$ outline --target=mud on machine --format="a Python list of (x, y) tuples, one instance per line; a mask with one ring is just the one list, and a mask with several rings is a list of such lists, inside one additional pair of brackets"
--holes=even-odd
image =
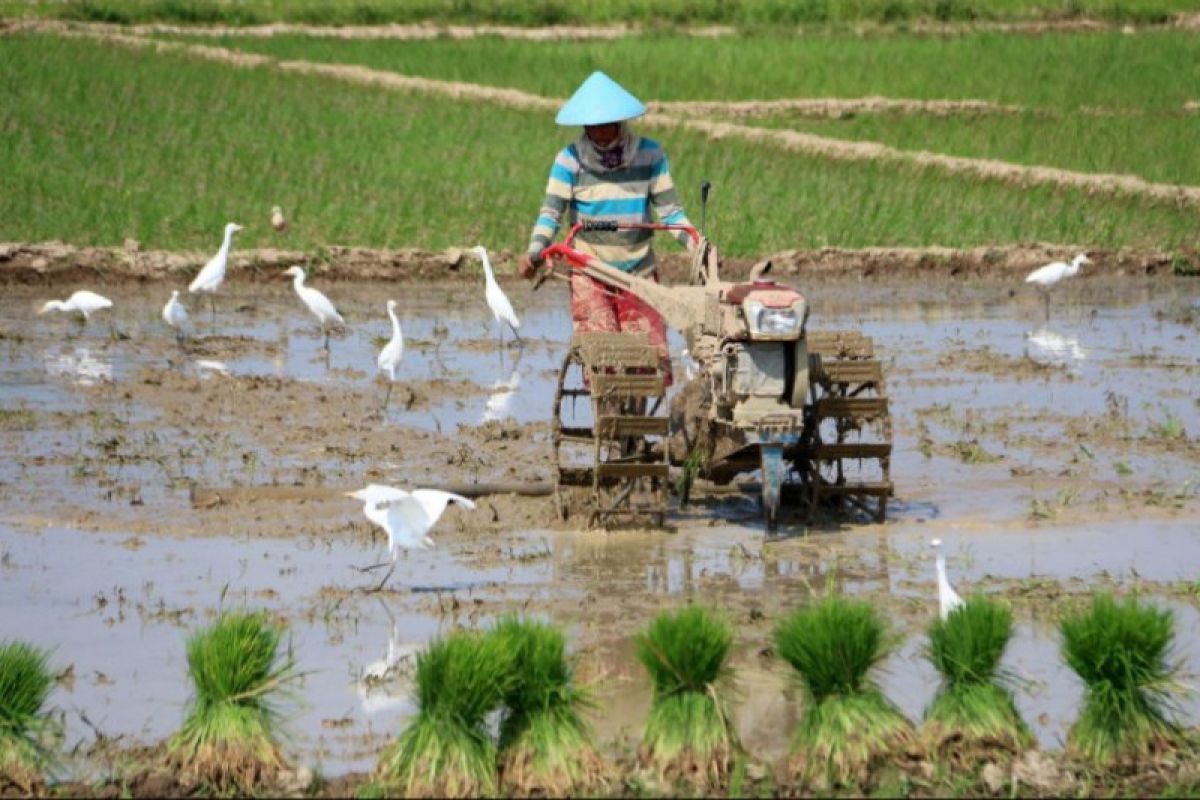
[[(859, 509), (882, 521), (893, 490), (890, 474), (892, 431), (882, 369), (870, 338), (855, 330), (808, 331), (808, 301), (796, 290), (767, 278), (770, 262), (756, 266), (747, 283), (722, 282), (717, 251), (691, 226), (603, 221), (574, 224), (563, 241), (547, 248), (535, 288), (549, 277), (579, 272), (613, 290), (628, 291), (661, 313), (667, 324), (681, 333), (698, 369), (673, 396), (668, 414), (659, 413), (667, 391), (657, 352), (644, 333), (577, 333), (573, 337), (559, 373), (552, 420), (552, 441), (555, 458), (554, 497), (562, 519), (579, 510), (588, 514), (588, 525), (607, 525), (621, 517), (644, 517), (662, 526), (667, 510), (668, 479), (673, 465), (721, 486), (744, 472), (761, 471), (762, 507), (768, 529), (775, 529), (782, 505), (795, 505), (811, 519), (819, 508)], [(631, 228), (686, 231), (695, 244), (687, 286), (667, 286), (620, 270), (572, 247), (579, 230), (621, 230)]]

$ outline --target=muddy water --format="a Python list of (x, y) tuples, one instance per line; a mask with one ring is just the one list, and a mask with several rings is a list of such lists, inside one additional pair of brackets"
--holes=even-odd
[[(914, 721), (937, 689), (920, 634), (935, 606), (929, 537), (943, 538), (958, 589), (1004, 593), (1017, 608), (1018, 629), (1005, 663), (1018, 679), (1017, 703), (1045, 746), (1057, 746), (1074, 716), (1080, 689), (1058, 656), (1054, 624), (1067, 602), (1098, 586), (1141, 590), (1174, 607), (1189, 668), (1200, 666), (1200, 617), (1191, 603), (1200, 543), (1196, 328), (1186, 321), (1194, 293), (1189, 282), (1120, 283), (1083, 280), (1055, 297), (1048, 322), (1038, 297), (997, 284), (931, 286), (821, 283), (809, 288), (813, 329), (858, 328), (874, 336), (886, 366), (897, 443), (891, 467), (898, 493), (889, 524), (791, 524), (780, 541), (765, 542), (754, 497), (725, 495), (672, 515), (670, 532), (579, 533), (556, 524), (545, 498), (485, 497), (474, 514), (451, 510), (436, 532), (437, 550), (409, 554), (379, 593), (380, 572), (358, 572), (384, 553), (354, 504), (337, 493), (370, 481), (415, 484), (546, 480), (552, 386), (570, 323), (561, 291), (511, 288), (526, 345), (500, 349), (477, 287), (321, 283), (351, 324), (324, 354), (319, 332), (285, 282), (235, 284), (218, 300), (216, 319), (194, 305), (196, 337), (181, 349), (157, 317), (168, 292), (161, 287), (111, 286), (115, 314), (81, 328), (65, 318), (33, 315), (44, 292), (11, 287), (0, 302), (0, 587), (4, 637), (19, 636), (55, 648), (55, 664), (74, 668), (52, 699), (66, 713), (70, 742), (92, 740), (92, 726), (127, 743), (159, 741), (179, 724), (187, 697), (185, 636), (223, 607), (264, 607), (288, 621), (304, 677), (290, 722), (295, 752), (330, 775), (366, 769), (412, 709), (402, 679), (369, 686), (357, 678), (395, 644), (412, 649), (459, 624), (484, 624), (506, 610), (524, 610), (565, 624), (604, 705), (596, 723), (603, 740), (638, 734), (649, 694), (632, 654), (630, 635), (658, 610), (698, 596), (725, 608), (738, 627), (736, 717), (743, 736), (763, 757), (781, 756), (799, 709), (785, 672), (765, 651), (778, 616), (832, 583), (878, 602), (893, 622), (899, 645), (879, 676), (888, 693)], [(380, 415), (384, 386), (374, 374), (374, 353), (391, 332), (382, 306), (389, 295), (399, 300), (408, 345), (390, 407)], [(289, 487), (283, 492), (193, 508), (192, 488)], [(98, 766), (70, 762), (81, 775)]]

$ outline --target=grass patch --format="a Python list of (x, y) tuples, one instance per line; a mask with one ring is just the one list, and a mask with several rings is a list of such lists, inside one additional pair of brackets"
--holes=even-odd
[(652, 703), (642, 740), (641, 758), (670, 781), (687, 781), (697, 790), (716, 790), (728, 781), (733, 760), (739, 748), (721, 695), (720, 684), (729, 678), (725, 663), (734, 637), (726, 621), (702, 607), (689, 606), (674, 613), (666, 612), (659, 615), (636, 638), (637, 656), (650, 676), (653, 692)]
[(182, 729), (167, 744), (168, 759), (187, 781), (222, 792), (235, 791), (246, 794), (272, 782), (286, 765), (279, 744), (281, 717), (278, 702), (288, 683), (297, 676), (291, 650), (281, 651), (284, 628), (271, 622), (265, 613), (225, 612), (217, 622), (193, 635), (187, 642), (188, 669), (194, 687)]
[(3, 13), (126, 24), (147, 22), (249, 24), (288, 22), (336, 25), (422, 22), (532, 25), (632, 23), (653, 26), (686, 24), (779, 25), (872, 22), (897, 26), (915, 21), (1032, 20), (1086, 17), (1125, 22), (1163, 22), (1174, 12), (1193, 8), (1184, 0), (1076, 0), (1056, 7), (1030, 0), (825, 0), (800, 4), (791, 0), (745, 0), (735, 3), (710, 0), (598, 0), (584, 4), (560, 0), (511, 0), (502, 3), (444, 2), (437, 0), (357, 0), (348, 3), (323, 0), (78, 0), (68, 3), (52, 0), (4, 0), (0, 5)]
[[(0, 38), (0, 66), (13, 88), (0, 108), (0, 154), (11, 190), (0, 194), (0, 240), (63, 240), (82, 245), (117, 245), (132, 237), (148, 248), (216, 250), (222, 225), (230, 219), (247, 225), (237, 247), (283, 246), (312, 251), (331, 244), (438, 249), (484, 241), (494, 250), (523, 251), (554, 153), (567, 142), (567, 132), (525, 112), (351, 85), (334, 80), (228, 67), (172, 54), (157, 55), (47, 36), (16, 35)], [(1195, 238), (1194, 212), (1063, 190), (1008, 187), (896, 164), (827, 162), (782, 152), (768, 145), (708, 140), (689, 131), (649, 131), (667, 146), (682, 198), (695, 215), (701, 178), (714, 182), (708, 232), (729, 257), (752, 257), (785, 249), (841, 245), (973, 246), (1009, 241), (1087, 242), (1095, 248), (1170, 247)], [(266, 223), (273, 205), (283, 205), (291, 227), (279, 236)], [(94, 91), (98, 75), (112, 91)], [(674, 243), (663, 241), (662, 252), (678, 251)]]
[(926, 711), (922, 736), (934, 756), (958, 767), (972, 767), (995, 761), (1002, 755), (1016, 755), (1034, 745), (1034, 738), (1017, 711), (1012, 693), (1001, 681), (1000, 662), (1012, 633), (1012, 615), (1008, 607), (976, 594), (944, 619), (936, 618), (930, 627), (927, 655), (942, 677), (940, 690)]
[(790, 768), (794, 780), (820, 788), (839, 786), (861, 787), (869, 784), (872, 772), (892, 751), (910, 741), (912, 726), (869, 678), (870, 671), (887, 655), (886, 628), (869, 603), (830, 596), (812, 606), (794, 611), (778, 624), (774, 636), (777, 653), (797, 671), (805, 702), (805, 712), (793, 740)]
[(44, 710), (45, 703), (54, 684), (54, 676), (49, 667), (49, 653), (24, 642), (11, 640), (0, 643), (0, 789), (12, 788), (28, 796), (44, 787), (44, 770), (49, 764), (49, 755), (44, 744), (45, 737), (50, 731), (50, 722)]
[(1064, 660), (1086, 685), (1086, 694), (1081, 714), (1068, 732), (1068, 750), (1090, 764), (1104, 769), (1117, 765), (1144, 765), (1181, 744), (1183, 735), (1173, 719), (1179, 665), (1172, 661), (1175, 630), (1173, 612), (1144, 604), (1135, 596), (1119, 602), (1109, 593), (1094, 595), (1090, 607), (1064, 618), (1060, 627)]
[(30, 430), (34, 428), (36, 420), (36, 416), (34, 412), (28, 409), (0, 409), (0, 430), (16, 431), (21, 430)]
[(387, 789), (408, 797), (458, 797), (495, 794), (497, 789), (497, 747), (484, 725), (485, 717), (500, 704), (513, 666), (512, 655), (499, 637), (460, 630), (446, 638), (433, 641), (417, 658), (415, 679), (419, 711), (392, 745), (381, 755), (376, 774)]
[(591, 705), (590, 696), (574, 682), (572, 665), (566, 654), (566, 639), (561, 630), (543, 623), (509, 617), (500, 622), (493, 634), (512, 658), (512, 671), (503, 694), (504, 714), (499, 737), (500, 780), (503, 791), (522, 796), (576, 796), (600, 785), (603, 778), (603, 763), (593, 744), (582, 712)]

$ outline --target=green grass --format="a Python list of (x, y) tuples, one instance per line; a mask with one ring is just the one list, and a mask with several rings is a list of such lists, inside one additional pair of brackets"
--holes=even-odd
[(490, 795), (496, 793), (496, 745), (483, 724), (486, 716), (500, 704), (513, 668), (513, 657), (499, 637), (482, 635), (471, 631), (458, 631), (443, 639), (435, 640), (417, 657), (416, 680), (418, 711), (394, 743), (381, 756), (377, 772), (385, 786), (407, 796), (441, 796)]
[(1090, 606), (1063, 619), (1060, 628), (1064, 660), (1085, 684), (1086, 695), (1080, 715), (1067, 734), (1068, 749), (1097, 767), (1109, 767), (1118, 763), (1144, 763), (1181, 742), (1182, 734), (1173, 720), (1179, 665), (1173, 662), (1175, 623), (1172, 611), (1147, 605), (1134, 596), (1118, 602), (1109, 593), (1095, 595)]
[(711, 789), (722, 786), (727, 779), (737, 744), (724, 704), (719, 685), (729, 678), (725, 663), (734, 637), (725, 619), (702, 607), (688, 606), (676, 612), (662, 612), (636, 638), (637, 656), (649, 675), (653, 690), (652, 703), (642, 740), (643, 758), (667, 778), (690, 780), (696, 788)]
[(793, 611), (776, 626), (774, 637), (777, 654), (795, 669), (805, 700), (804, 714), (793, 739), (791, 771), (798, 781), (818, 786), (839, 785), (861, 786), (869, 781), (872, 769), (891, 751), (909, 740), (910, 724), (886, 698), (870, 678), (871, 671), (887, 655), (886, 627), (869, 603), (830, 596), (811, 606)]
[(536, 621), (507, 617), (498, 624), (492, 635), (499, 640), (499, 646), (511, 654), (511, 672), (503, 693), (504, 715), (500, 730), (499, 749), (501, 780), (506, 791), (522, 795), (538, 793), (554, 796), (567, 796), (580, 793), (595, 785), (601, 777), (602, 766), (582, 713), (591, 703), (588, 693), (574, 683), (572, 666), (566, 654), (566, 637), (558, 628)]
[(217, 622), (193, 635), (187, 642), (188, 669), (193, 685), (193, 693), (182, 728), (168, 743), (168, 758), (194, 783), (220, 791), (250, 792), (267, 782), (286, 764), (279, 747), (281, 716), (279, 704), (288, 683), (296, 677), (295, 662), (289, 650), (281, 650), (284, 628), (271, 622), (264, 613), (233, 612), (224, 614)]
[(1033, 745), (1033, 736), (1020, 717), (1011, 692), (1002, 682), (1000, 662), (1012, 633), (1012, 614), (1006, 606), (982, 596), (974, 596), (950, 613), (946, 619), (937, 618), (930, 626), (928, 656), (942, 677), (942, 685), (926, 712), (923, 733), (931, 750), (938, 757), (961, 763), (995, 759), (1003, 751), (1015, 754)]
[[(524, 250), (551, 162), (570, 134), (529, 112), (362, 87), (324, 78), (293, 76), (49, 37), (20, 35), (0, 38), (0, 68), (12, 87), (0, 109), (0, 150), (9, 190), (0, 194), (0, 241), (59, 239), (77, 244), (119, 245), (128, 237), (148, 248), (216, 250), (225, 221), (247, 224), (235, 247), (284, 246), (315, 251), (330, 244), (437, 249), (483, 242), (493, 250)], [(681, 130), (653, 130), (670, 154), (676, 183), (695, 218), (701, 179), (715, 184), (708, 218), (710, 235), (728, 256), (752, 257), (784, 249), (823, 246), (922, 245), (968, 246), (1034, 240), (1082, 244), (1092, 248), (1181, 248), (1196, 240), (1193, 212), (1114, 198), (1089, 197), (1080, 191), (1017, 188), (895, 164), (830, 162), (782, 152), (769, 145), (715, 141)], [(278, 236), (266, 225), (271, 206), (282, 205), (291, 222), (287, 235)], [(679, 249), (664, 240), (663, 253)]]
[(593, 0), (587, 4), (562, 0), (457, 0), (357, 0), (350, 2), (323, 0), (81, 0), (63, 3), (52, 0), (6, 0), (0, 4), (3, 13), (123, 23), (162, 21), (190, 24), (203, 23), (247, 24), (281, 21), (327, 24), (370, 24), (432, 20), (444, 23), (483, 22), (528, 25), (629, 22), (649, 25), (718, 23), (747, 25), (874, 21), (897, 24), (912, 20), (1057, 19), (1085, 16), (1115, 20), (1160, 21), (1176, 10), (1191, 8), (1184, 0), (1061, 0), (1049, 3), (1032, 0), (816, 0), (807, 3), (790, 0), (744, 0), (734, 3), (717, 0)]
[(712, 39), (670, 34), (633, 35), (610, 41), (531, 42), (494, 37), (413, 41), (349, 40), (303, 36), (199, 38), (195, 40), (279, 57), (354, 64), (432, 78), (515, 88), (547, 97), (567, 98), (593, 69), (602, 69), (644, 101), (718, 100), (729, 101), (832, 97), (853, 98), (873, 95), (915, 99), (977, 99), (1067, 113), (1085, 106), (1178, 113), (1186, 101), (1200, 99), (1200, 39), (1189, 32), (1167, 30), (1128, 36), (1116, 32), (1060, 34), (1034, 37), (981, 33), (950, 37), (881, 37), (836, 33), (800, 37), (762, 33)]
[[(1155, 182), (1200, 184), (1200, 165), (1191, 147), (1198, 116), (1183, 112), (1183, 103), (1200, 98), (1200, 41), (1192, 34), (1164, 31), (1130, 37), (1117, 33), (1070, 34), (1038, 38), (985, 34), (946, 38), (866, 38), (843, 34), (799, 38), (762, 35), (706, 40), (680, 36), (639, 36), (613, 42), (527, 43), (492, 38), (470, 41), (444, 40), (404, 43), (289, 37), (223, 39), (224, 46), (281, 57), (356, 64), (427, 77), (513, 87), (549, 97), (567, 97), (590, 69), (603, 68), (644, 98), (659, 100), (741, 100), (798, 97), (860, 97), (872, 95), (917, 99), (981, 99), (1026, 108), (1026, 114), (941, 118), (928, 115), (866, 114), (843, 120), (810, 120), (789, 113), (747, 123), (796, 129), (828, 137), (881, 142), (903, 150), (920, 150), (1089, 172), (1133, 174)], [(1126, 113), (1107, 117), (1078, 114), (1080, 107), (1105, 107)]]
[(54, 676), (49, 665), (49, 653), (24, 642), (9, 640), (0, 643), (0, 786), (15, 786), (27, 794), (39, 786), (44, 779), (42, 773), (49, 759), (42, 740), (49, 725), (44, 706), (54, 684)]

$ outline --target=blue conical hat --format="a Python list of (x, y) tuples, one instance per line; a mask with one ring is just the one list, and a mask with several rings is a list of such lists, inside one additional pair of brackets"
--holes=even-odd
[(599, 125), (631, 119), (641, 116), (646, 112), (646, 108), (639, 100), (601, 71), (597, 71), (587, 78), (560, 110), (556, 117), (556, 123), (565, 126), (588, 125)]

